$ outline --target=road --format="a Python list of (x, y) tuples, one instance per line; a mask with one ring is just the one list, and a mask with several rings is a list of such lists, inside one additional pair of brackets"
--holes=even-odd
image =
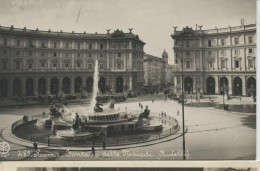
[[(215, 160), (248, 159), (255, 159), (256, 151), (256, 114), (245, 114), (228, 112), (211, 108), (205, 108), (185, 107), (185, 123), (188, 129), (186, 137), (187, 160)], [(182, 149), (182, 137), (170, 141), (143, 147), (134, 148), (114, 151), (110, 151), (106, 150), (96, 151), (97, 157), (89, 156), (90, 152), (88, 151), (84, 152), (84, 154), (79, 154), (79, 152), (65, 153), (67, 152), (58, 152), (60, 157), (53, 157), (51, 160), (180, 160), (182, 159), (181, 153), (179, 153)], [(163, 112), (176, 118), (181, 123), (182, 119), (181, 115), (177, 115), (177, 109), (182, 114), (181, 105), (174, 101), (167, 100), (167, 101), (155, 99), (154, 104), (151, 97), (149, 102), (146, 97), (145, 101), (140, 101), (145, 106), (147, 105), (152, 112), (158, 113)], [(14, 109), (1, 109), (0, 112), (1, 113), (0, 118), (1, 122), (0, 129), (2, 129), (16, 120), (20, 119), (24, 115), (33, 115), (42, 113), (44, 110), (47, 111), (46, 107), (30, 107), (32, 108)], [(27, 158), (17, 157), (17, 150), (26, 148), (22, 146), (11, 144), (11, 151), (10, 153), (12, 157), (6, 158), (6, 160), (14, 159), (17, 160), (50, 160), (50, 158), (51, 157), (35, 158)], [(137, 100), (127, 103), (116, 104), (116, 106), (125, 110), (126, 106), (128, 110), (134, 109), (135, 110), (139, 108), (139, 101), (137, 98)], [(78, 107), (77, 105), (70, 105), (71, 110)], [(52, 152), (42, 150), (44, 153), (48, 154)], [(4, 141), (1, 138), (0, 141)]]

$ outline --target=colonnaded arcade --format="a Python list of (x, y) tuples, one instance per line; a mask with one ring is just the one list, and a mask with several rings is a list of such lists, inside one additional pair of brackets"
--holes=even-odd
[(223, 94), (223, 85), (228, 85), (228, 89), (229, 95), (239, 96), (242, 95), (249, 95), (248, 91), (250, 87), (256, 87), (256, 24), (245, 25), (241, 22), (241, 26), (222, 28), (217, 28), (209, 30), (202, 30), (202, 26), (198, 26), (195, 30), (190, 27), (183, 28), (183, 30), (179, 31), (174, 26), (174, 32), (171, 36), (174, 40), (174, 49), (176, 57), (175, 59), (175, 63), (178, 67), (174, 71), (174, 82), (175, 92), (180, 91), (181, 85), (181, 65), (183, 62), (184, 86), (185, 93), (193, 93), (198, 92), (206, 94)]
[(30, 30), (26, 28), (20, 29), (12, 27), (6, 27), (0, 26), (0, 82), (1, 98), (10, 97), (31, 96), (56, 94), (62, 92), (66, 94), (74, 94), (79, 93), (83, 90), (90, 92), (92, 91), (94, 66), (96, 58), (99, 62), (99, 69), (100, 73), (99, 88), (102, 93), (109, 91), (113, 91), (113, 93), (120, 93), (126, 90), (139, 90), (143, 85), (143, 77), (144, 73), (143, 66), (143, 47), (145, 43), (139, 39), (138, 35), (133, 34), (131, 29), (126, 33), (118, 29), (113, 31), (107, 30), (106, 34), (90, 33), (74, 33), (74, 31), (70, 33), (61, 31), (55, 32), (50, 30), (46, 31), (34, 30)]

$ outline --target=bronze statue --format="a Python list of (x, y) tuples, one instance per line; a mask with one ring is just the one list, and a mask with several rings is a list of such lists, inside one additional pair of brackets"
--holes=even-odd
[(104, 105), (100, 104), (102, 103), (97, 102), (94, 108), (94, 112), (103, 112), (103, 108), (99, 107)]

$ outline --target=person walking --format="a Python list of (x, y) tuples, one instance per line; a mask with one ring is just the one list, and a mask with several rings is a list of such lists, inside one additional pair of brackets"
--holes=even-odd
[(104, 139), (103, 142), (103, 149), (107, 148), (106, 147), (106, 139)]
[(93, 143), (92, 147), (92, 151), (90, 155), (96, 156), (95, 155), (95, 148)]
[(180, 114), (178, 109), (177, 112), (177, 116), (181, 115)]

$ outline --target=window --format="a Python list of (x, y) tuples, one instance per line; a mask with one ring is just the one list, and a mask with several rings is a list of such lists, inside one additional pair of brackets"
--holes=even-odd
[(3, 70), (6, 70), (7, 68), (7, 62), (3, 62)]
[(90, 52), (89, 55), (90, 58), (92, 56)]
[(190, 52), (188, 50), (186, 53), (186, 56), (190, 56)]
[(211, 40), (208, 40), (208, 47), (211, 47)]
[(19, 45), (20, 47), (20, 40), (18, 38), (16, 43), (18, 47)]
[(81, 67), (81, 63), (79, 62), (77, 62), (77, 67), (80, 68)]
[(221, 60), (221, 68), (225, 68), (226, 66), (225, 67), (226, 61), (225, 60)]
[(248, 66), (249, 68), (253, 68), (253, 61), (254, 60), (250, 59), (248, 61)]
[(4, 55), (7, 55), (7, 51), (5, 49), (3, 52)]
[(28, 65), (28, 69), (32, 69), (32, 63), (29, 63)]
[(68, 57), (69, 55), (70, 54), (66, 53), (65, 56)]
[(103, 44), (100, 44), (100, 49), (103, 49)]
[(80, 57), (80, 53), (78, 53), (77, 56)]
[(209, 68), (213, 68), (213, 63), (214, 62), (210, 61), (209, 61), (208, 65), (209, 63)]
[(235, 45), (238, 45), (239, 43), (239, 38), (237, 37), (233, 40), (235, 41)]
[(41, 52), (41, 56), (44, 56), (46, 54), (43, 52)]
[(221, 50), (221, 55), (225, 55), (225, 50)]
[(251, 36), (249, 37), (248, 38), (248, 43), (251, 44), (253, 43), (253, 37)]
[(88, 64), (88, 68), (91, 69), (92, 69), (92, 64), (90, 64), (92, 63)]
[(58, 43), (54, 42), (54, 48), (57, 48), (57, 44)]
[(28, 55), (29, 53), (29, 56), (32, 56), (32, 51), (29, 51)]
[(251, 54), (252, 52), (253, 54), (253, 49), (251, 47), (248, 52)]
[(186, 68), (189, 69), (190, 69), (191, 65), (190, 67), (190, 61), (186, 61)]
[(56, 52), (54, 52), (53, 55), (55, 58), (57, 56)]
[(43, 63), (41, 63), (41, 68), (44, 68), (45, 66), (45, 64)]
[(235, 60), (235, 68), (239, 68), (239, 61), (237, 60)]
[(68, 50), (69, 46), (69, 43), (67, 41), (66, 43), (66, 47)]
[(4, 38), (4, 44), (6, 47), (7, 43), (7, 38)]
[(210, 51), (208, 51), (208, 55), (211, 56), (212, 54), (212, 52)]
[(32, 40), (29, 40), (29, 47), (34, 47), (33, 42)]
[(20, 69), (20, 62), (18, 61), (15, 62), (15, 67), (16, 69)]
[(189, 41), (186, 41), (186, 46), (187, 48), (191, 45), (189, 45)]
[(69, 69), (69, 64), (65, 64), (65, 69)]
[(58, 64), (54, 63), (52, 65), (53, 69), (56, 69), (57, 65)]
[(92, 49), (92, 44), (89, 44), (89, 49)]
[(122, 63), (120, 62), (117, 63), (117, 68), (120, 69), (122, 68)]
[(19, 56), (20, 54), (20, 52), (18, 51), (16, 51), (16, 55)]
[(77, 44), (78, 48), (79, 50), (80, 48), (80, 43)]
[(118, 57), (121, 57), (121, 53), (118, 53)]
[(225, 44), (225, 39), (223, 39), (225, 38), (221, 39), (221, 46), (224, 46)]
[(235, 49), (234, 51), (235, 55), (238, 55), (239, 54), (238, 49)]
[(104, 64), (102, 63), (100, 63), (100, 69), (104, 69)]
[(103, 57), (103, 54), (101, 52), (100, 57)]
[(45, 48), (45, 42), (42, 41), (41, 43), (41, 47), (44, 48)]

